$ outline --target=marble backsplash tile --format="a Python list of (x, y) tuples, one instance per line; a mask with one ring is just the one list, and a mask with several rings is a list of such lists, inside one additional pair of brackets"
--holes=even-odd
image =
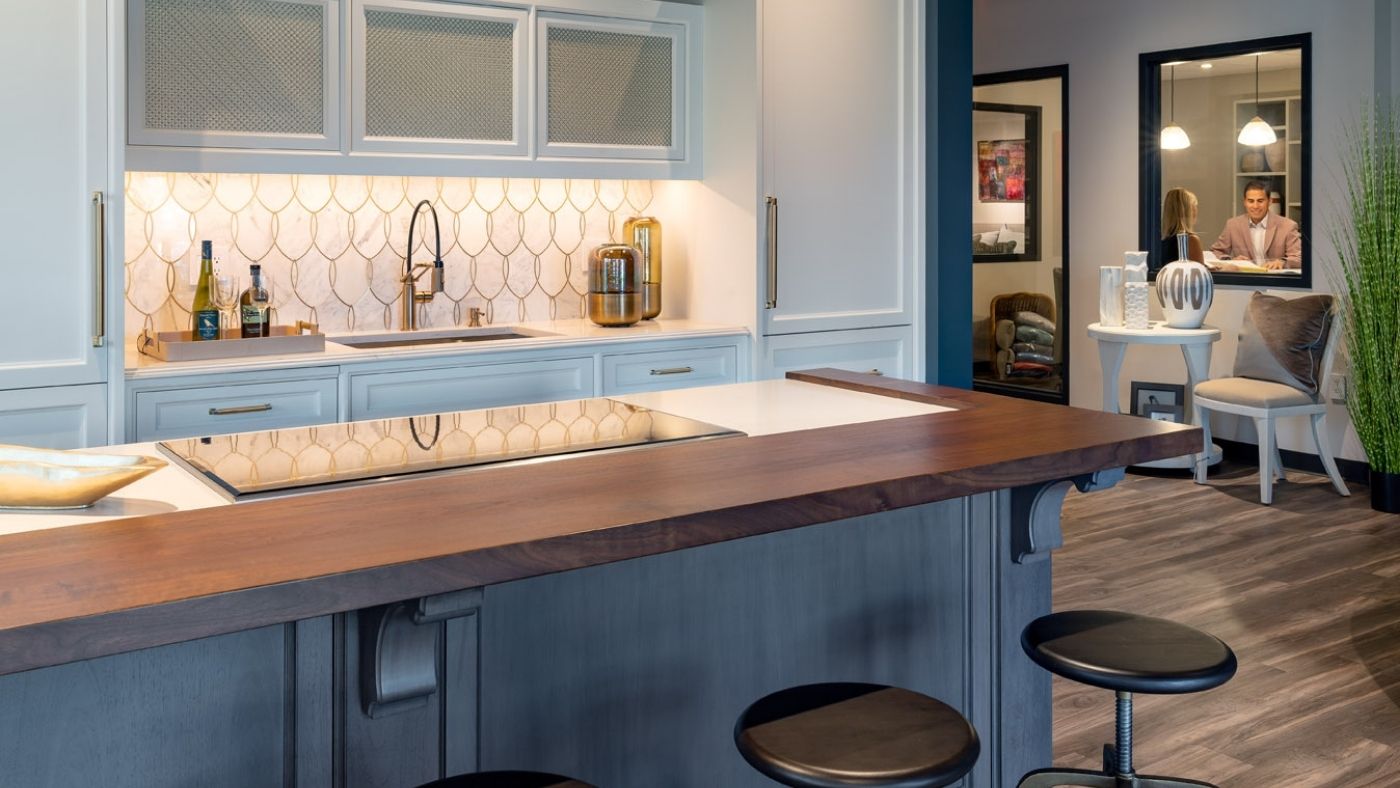
[[(652, 182), (630, 181), (167, 173), (127, 173), (125, 209), (126, 333), (132, 337), (144, 330), (187, 329), (200, 241), (210, 239), (223, 271), (239, 275), (246, 287), (249, 263), (258, 263), (274, 284), (275, 320), (281, 324), (309, 319), (328, 332), (397, 329), (400, 288), (413, 205), (430, 200), (440, 219), (446, 288), (420, 314), (424, 328), (465, 324), (469, 306), (483, 308), (490, 323), (581, 317), (588, 250), (618, 238), (627, 217), (644, 214), (652, 202)], [(433, 223), (425, 210), (415, 227), (413, 261), (432, 262)]]

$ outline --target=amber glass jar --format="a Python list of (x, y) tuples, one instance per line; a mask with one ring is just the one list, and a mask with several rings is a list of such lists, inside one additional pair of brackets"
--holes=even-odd
[(627, 244), (609, 244), (597, 247), (590, 252), (588, 272), (589, 290), (586, 300), (588, 318), (600, 326), (630, 326), (642, 319), (643, 293), (643, 267), (640, 253)]
[(640, 253), (644, 267), (643, 284), (643, 320), (657, 317), (661, 310), (662, 252), (662, 230), (660, 221), (652, 217), (632, 217), (624, 224), (623, 239)]

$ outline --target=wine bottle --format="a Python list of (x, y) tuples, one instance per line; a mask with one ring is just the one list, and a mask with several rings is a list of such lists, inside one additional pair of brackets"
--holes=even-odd
[(241, 321), (242, 338), (265, 337), (269, 335), (266, 319), (271, 300), (269, 292), (263, 285), (260, 265), (253, 263), (250, 267), (250, 286), (239, 296), (239, 306)]
[(201, 245), (201, 267), (192, 306), (193, 340), (217, 340), (220, 336), (220, 314), (213, 301), (214, 276), (213, 269), (212, 242), (204, 239)]

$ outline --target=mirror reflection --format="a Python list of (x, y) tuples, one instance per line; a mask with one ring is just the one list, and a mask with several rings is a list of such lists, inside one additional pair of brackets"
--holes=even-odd
[[(1295, 48), (1160, 62), (1160, 158), (1158, 243), (1152, 248), (1154, 270), (1173, 260), (1187, 258), (1202, 262), (1220, 274), (1251, 274), (1267, 278), (1298, 277), (1304, 270), (1303, 222), (1305, 217), (1303, 49)], [(1180, 247), (1177, 234), (1187, 234)]]
[(1065, 157), (1063, 110), (1068, 71), (1060, 66), (974, 77), (969, 199), (972, 203), (973, 293), (973, 388), (1054, 402), (1066, 402), (1067, 344), (1064, 340), (1067, 296), (1063, 267), (1065, 258)]

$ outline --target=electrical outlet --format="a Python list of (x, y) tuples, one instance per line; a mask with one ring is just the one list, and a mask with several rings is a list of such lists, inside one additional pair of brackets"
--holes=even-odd
[(1348, 379), (1345, 373), (1334, 373), (1331, 375), (1330, 388), (1330, 398), (1333, 403), (1346, 403), (1348, 394)]

